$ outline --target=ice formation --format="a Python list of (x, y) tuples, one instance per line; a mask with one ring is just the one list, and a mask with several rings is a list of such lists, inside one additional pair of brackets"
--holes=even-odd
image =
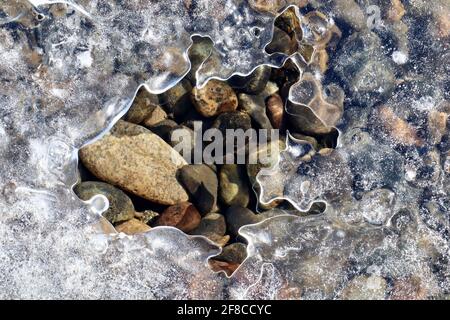
[[(0, 298), (118, 298), (351, 298), (355, 291), (369, 289), (372, 298), (386, 298), (381, 292), (396, 292), (391, 280), (401, 280), (406, 292), (415, 298), (441, 298), (449, 292), (449, 179), (448, 132), (428, 125), (448, 111), (448, 26), (441, 14), (450, 12), (448, 1), (438, 1), (432, 10), (421, 0), (412, 1), (403, 20), (393, 19), (369, 29), (364, 8), (384, 1), (361, 1), (361, 7), (354, 1), (309, 1), (311, 7), (324, 11), (330, 18), (305, 14), (299, 10), (308, 1), (208, 0), (191, 1), (109, 0), (0, 0), (0, 7), (0, 255)], [(173, 228), (162, 227), (134, 237), (119, 235), (100, 214), (105, 205), (100, 197), (84, 203), (75, 196), (71, 188), (78, 181), (77, 152), (80, 147), (100, 137), (125, 113), (140, 86), (159, 94), (175, 84), (191, 69), (187, 54), (193, 35), (209, 37), (216, 47), (197, 72), (200, 86), (210, 78), (227, 79), (234, 74), (248, 74), (263, 63), (280, 68), (288, 59), (299, 69), (301, 77), (291, 89), (287, 112), (295, 115), (298, 106), (309, 107), (324, 127), (337, 127), (340, 133), (337, 149), (316, 154), (309, 144), (290, 137), (277, 165), (261, 172), (258, 178), (262, 188), (261, 202), (266, 203), (276, 198), (287, 199), (299, 211), (307, 211), (315, 201), (327, 203), (326, 211), (318, 216), (281, 215), (243, 228), (241, 233), (249, 242), (248, 257), (231, 278), (209, 271), (206, 260), (221, 250), (205, 238), (188, 236)], [(272, 38), (274, 18), (289, 5), (295, 5), (296, 15), (304, 20), (299, 38), (316, 53), (334, 44), (335, 19), (356, 30), (351, 42), (345, 43), (333, 67), (343, 88), (318, 70), (314, 54), (268, 53), (264, 50)], [(411, 23), (412, 14), (423, 18), (429, 16), (445, 25)], [(379, 44), (371, 32), (378, 32), (387, 43)], [(281, 184), (282, 194), (271, 193), (274, 184)], [(414, 72), (402, 70), (408, 63)], [(405, 123), (400, 119), (410, 119), (414, 126)], [(387, 98), (383, 106), (375, 103)]]

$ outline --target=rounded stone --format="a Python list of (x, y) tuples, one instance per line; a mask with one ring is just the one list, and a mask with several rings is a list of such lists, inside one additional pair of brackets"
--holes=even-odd
[(219, 172), (219, 182), (220, 198), (223, 203), (229, 206), (234, 205), (245, 207), (248, 205), (250, 196), (249, 195), (249, 188), (246, 180), (245, 174), (245, 170), (241, 166), (234, 164), (227, 164), (222, 166)]
[(196, 87), (192, 90), (191, 99), (197, 111), (205, 117), (212, 117), (224, 112), (230, 112), (236, 110), (238, 103), (237, 97), (233, 89), (225, 82), (217, 80), (209, 80), (203, 88)]
[(94, 181), (87, 181), (79, 184), (74, 187), (74, 191), (81, 200), (88, 201), (93, 197), (100, 194), (105, 196), (109, 202), (109, 207), (102, 215), (110, 222), (114, 224), (132, 219), (134, 217), (135, 209), (131, 200), (123, 191), (107, 183)]
[(170, 205), (189, 200), (186, 192), (176, 179), (177, 170), (187, 164), (181, 156), (159, 137), (143, 127), (120, 120), (113, 128), (110, 133), (106, 134), (103, 138), (81, 149), (79, 153), (81, 160), (86, 167), (90, 171), (101, 180), (117, 186), (136, 195), (156, 203)]

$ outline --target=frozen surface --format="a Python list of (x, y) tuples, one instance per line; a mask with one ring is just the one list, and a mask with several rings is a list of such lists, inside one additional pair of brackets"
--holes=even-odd
[[(315, 69), (314, 62), (300, 55), (268, 54), (263, 49), (271, 41), (275, 14), (290, 4), (304, 5), (306, 1), (218, 1), (82, 0), (78, 1), (0, 0), (0, 222), (0, 298), (118, 298), (349, 298), (344, 288), (358, 276), (355, 286), (390, 287), (389, 279), (414, 279), (410, 295), (429, 298), (442, 297), (449, 292), (449, 234), (450, 222), (448, 132), (441, 133), (428, 127), (436, 112), (448, 112), (448, 36), (444, 16), (450, 9), (447, 1), (437, 1), (432, 8), (423, 1), (412, 1), (402, 23), (385, 21), (374, 30), (382, 35), (394, 34), (395, 44), (379, 45), (370, 34), (363, 7), (382, 5), (383, 1), (361, 1), (361, 8), (353, 1), (310, 1), (311, 7), (321, 9), (332, 18), (314, 27), (313, 21), (302, 26), (305, 42), (317, 51), (325, 48), (323, 42), (334, 29), (334, 19), (349, 25), (356, 33), (366, 33), (362, 40), (345, 43), (332, 68), (339, 77), (340, 86)], [(82, 203), (70, 189), (77, 181), (77, 149), (98, 137), (126, 112), (139, 86), (144, 85), (154, 93), (163, 92), (183, 77), (191, 68), (186, 53), (193, 35), (209, 36), (214, 41), (216, 49), (198, 71), (199, 86), (211, 78), (227, 79), (235, 73), (247, 74), (261, 64), (280, 66), (290, 58), (302, 73), (302, 78), (290, 90), (291, 103), (308, 106), (326, 126), (336, 126), (340, 131), (338, 147), (326, 154), (315, 153), (307, 143), (290, 138), (277, 166), (261, 173), (258, 178), (263, 190), (260, 201), (267, 202), (276, 198), (288, 199), (299, 211), (306, 211), (316, 201), (326, 202), (328, 208), (321, 216), (306, 217), (282, 215), (242, 229), (242, 234), (249, 242), (249, 257), (230, 279), (207, 269), (207, 258), (220, 251), (204, 237), (190, 237), (173, 228), (156, 228), (143, 235), (131, 237), (119, 236), (102, 217), (95, 202)], [(442, 22), (403, 32), (405, 26), (416, 26), (415, 16)], [(355, 77), (357, 84), (349, 78), (345, 65), (363, 63)], [(282, 184), (283, 194), (271, 194), (274, 184)], [(317, 83), (313, 94), (304, 89), (308, 81)], [(406, 127), (394, 116), (411, 120), (413, 129)], [(374, 298), (385, 298), (373, 289)], [(325, 103), (325, 111), (316, 107)], [(344, 107), (343, 88), (347, 93)]]

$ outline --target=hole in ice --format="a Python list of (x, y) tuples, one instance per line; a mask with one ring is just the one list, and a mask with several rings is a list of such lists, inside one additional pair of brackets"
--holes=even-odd
[(107, 198), (103, 195), (100, 195), (100, 194), (93, 197), (89, 200), (90, 207), (93, 212), (97, 214), (101, 214), (106, 211), (109, 207), (109, 202)]

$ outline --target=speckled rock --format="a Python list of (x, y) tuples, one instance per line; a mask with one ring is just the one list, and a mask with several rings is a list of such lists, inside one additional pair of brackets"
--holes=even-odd
[(188, 200), (188, 195), (176, 179), (177, 170), (187, 163), (183, 158), (159, 137), (143, 127), (123, 121), (119, 121), (108, 134), (98, 141), (81, 149), (79, 154), (82, 162), (98, 178), (146, 199), (161, 204), (171, 205)]
[(196, 165), (188, 165), (181, 168), (179, 174), (179, 178), (181, 182), (192, 197), (199, 211), (204, 215), (215, 210), (217, 201), (218, 183), (216, 174), (209, 166), (202, 164)]
[(374, 114), (375, 118), (374, 122), (378, 123), (377, 129), (378, 128), (382, 130), (379, 133), (383, 132), (387, 138), (391, 141), (395, 143), (412, 146), (422, 146), (424, 142), (418, 135), (417, 130), (410, 124), (406, 121), (395, 114), (393, 110), (389, 107), (384, 105), (375, 110)]
[(250, 196), (249, 195), (249, 189), (248, 184), (245, 178), (245, 170), (238, 165), (234, 164), (227, 164), (222, 166), (219, 172), (219, 180), (220, 198), (222, 202), (229, 206), (234, 205), (245, 207), (248, 205)]
[(107, 220), (113, 224), (132, 219), (134, 217), (135, 211), (132, 201), (123, 191), (107, 183), (92, 181), (87, 181), (79, 184), (74, 187), (74, 191), (79, 198), (86, 201), (99, 194), (104, 195), (109, 201), (109, 209), (102, 214)]
[(212, 117), (224, 112), (230, 112), (236, 110), (238, 103), (237, 97), (233, 89), (225, 82), (215, 80), (211, 80), (202, 88), (195, 87), (192, 91), (191, 99), (197, 111), (205, 117)]
[(115, 228), (118, 232), (122, 232), (128, 235), (132, 235), (142, 233), (151, 230), (151, 227), (150, 227), (146, 224), (134, 218), (130, 220), (122, 223), (116, 226)]
[(135, 213), (134, 217), (144, 223), (147, 224), (154, 222), (159, 216), (159, 213), (156, 212), (152, 210), (144, 210), (146, 211), (136, 212)]
[(184, 202), (179, 204), (169, 207), (162, 212), (159, 218), (156, 222), (155, 226), (170, 226), (175, 227), (185, 232), (190, 232), (196, 228), (197, 228), (201, 220), (200, 214), (194, 206), (194, 205), (188, 202)]
[(251, 128), (251, 121), (250, 116), (243, 112), (227, 112), (219, 115), (212, 124), (212, 128), (218, 129), (222, 132), (225, 138), (226, 133), (226, 129), (231, 129), (235, 130), (238, 129), (242, 129), (245, 131)]
[(144, 88), (142, 87), (138, 92), (132, 105), (129, 110), (125, 116), (125, 120), (132, 123), (140, 124), (146, 120), (153, 112), (158, 106), (159, 109), (159, 100), (158, 96), (150, 93)]

